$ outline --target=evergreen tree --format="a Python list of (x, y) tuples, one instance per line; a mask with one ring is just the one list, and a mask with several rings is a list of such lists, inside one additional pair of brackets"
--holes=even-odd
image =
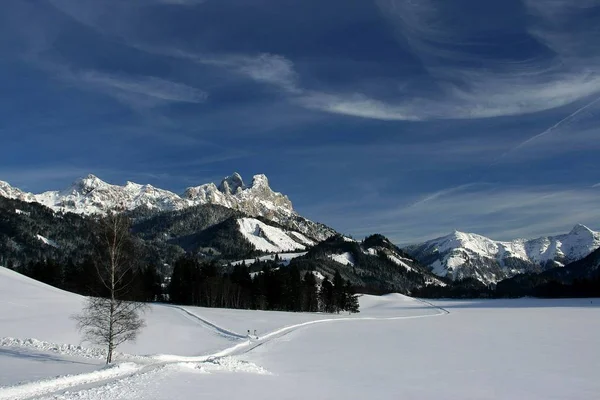
[(344, 310), (348, 311), (352, 313), (359, 313), (359, 304), (358, 297), (355, 292), (353, 286), (347, 281), (344, 287), (345, 297), (345, 305)]
[(334, 292), (332, 284), (326, 276), (321, 284), (321, 288), (319, 292), (319, 302), (320, 304), (319, 309), (323, 312), (329, 313), (334, 311), (335, 307), (334, 306)]
[(318, 296), (317, 283), (315, 275), (310, 271), (305, 273), (303, 282), (302, 303), (302, 311), (313, 312), (318, 311)]
[(337, 269), (333, 278), (333, 297), (332, 312), (336, 312), (338, 313), (342, 310), (346, 309), (346, 305), (345, 284), (344, 280)]

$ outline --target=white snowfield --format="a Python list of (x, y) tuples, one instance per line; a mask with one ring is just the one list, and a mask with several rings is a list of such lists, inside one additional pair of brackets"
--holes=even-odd
[(237, 222), (239, 229), (242, 234), (257, 250), (275, 253), (305, 250), (307, 245), (314, 245), (315, 243), (298, 232), (287, 231), (264, 223), (254, 218), (239, 218)]
[(347, 252), (343, 252), (345, 253), (337, 254), (330, 254), (329, 257), (330, 258), (335, 261), (341, 264), (345, 265), (354, 266), (354, 258), (351, 253)]
[(541, 300), (531, 299), (496, 301), (437, 301), (432, 304), (398, 294), (360, 297), (361, 313), (353, 315), (232, 310), (152, 305), (146, 315), (148, 325), (137, 341), (120, 347), (115, 366), (103, 367), (102, 351), (80, 342), (70, 315), (78, 311), (83, 298), (31, 280), (0, 267), (0, 337), (0, 395), (0, 399), (195, 399), (199, 398), (232, 399), (517, 399), (595, 399), (600, 391), (600, 382), (597, 378), (600, 356), (597, 334), (600, 328), (600, 300)]

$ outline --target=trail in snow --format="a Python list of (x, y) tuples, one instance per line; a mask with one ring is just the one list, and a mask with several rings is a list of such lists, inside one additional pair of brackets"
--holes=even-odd
[(217, 333), (222, 336), (234, 339), (247, 339), (247, 335), (242, 335), (237, 333), (218, 326), (204, 318), (180, 306), (166, 305), (167, 307), (171, 307), (179, 311), (197, 321), (200, 322), (208, 327), (213, 329)]
[[(417, 299), (412, 299), (436, 310), (437, 314), (429, 314), (391, 317), (343, 317), (319, 319), (286, 326), (275, 330), (255, 340), (219, 326), (189, 311), (177, 306), (171, 306), (193, 319), (215, 331), (215, 333), (235, 339), (246, 339), (240, 343), (209, 355), (197, 356), (160, 355), (144, 357), (139, 355), (136, 363), (128, 362), (114, 365), (101, 370), (83, 374), (63, 376), (57, 378), (33, 382), (0, 389), (0, 400), (21, 400), (53, 396), (68, 392), (72, 393), (95, 388), (105, 385), (114, 386), (115, 382), (122, 380), (135, 380), (137, 377), (155, 373), (167, 366), (175, 365), (202, 370), (205, 366), (225, 364), (232, 364), (224, 361), (231, 357), (246, 354), (257, 348), (287, 335), (292, 332), (305, 327), (323, 323), (361, 321), (388, 321), (434, 317), (449, 314), (449, 311), (425, 301)], [(261, 373), (260, 367), (252, 366)]]

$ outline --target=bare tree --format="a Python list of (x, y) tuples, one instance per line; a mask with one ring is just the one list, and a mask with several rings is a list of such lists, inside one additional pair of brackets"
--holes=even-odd
[(99, 260), (95, 263), (99, 281), (104, 292), (104, 296), (89, 297), (81, 313), (73, 317), (78, 323), (79, 330), (83, 332), (85, 339), (97, 344), (107, 346), (107, 364), (112, 362), (113, 353), (116, 347), (126, 341), (135, 339), (141, 328), (145, 326), (144, 320), (140, 316), (140, 312), (144, 311), (145, 304), (126, 300), (132, 286), (134, 265), (134, 247), (130, 232), (130, 223), (128, 218), (121, 213), (110, 213), (99, 221), (98, 240), (99, 238), (98, 252)]

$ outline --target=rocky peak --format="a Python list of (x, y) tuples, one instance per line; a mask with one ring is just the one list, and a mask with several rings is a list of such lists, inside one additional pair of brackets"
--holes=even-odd
[(234, 194), (238, 193), (244, 189), (244, 183), (241, 176), (236, 172), (230, 176), (223, 179), (221, 183), (218, 187), (219, 191), (225, 194)]
[(258, 174), (253, 176), (253, 179), (251, 187), (254, 188), (266, 188), (270, 189), (268, 179), (265, 174)]
[(593, 231), (586, 226), (582, 224), (578, 224), (574, 226), (574, 228), (570, 231), (569, 235), (589, 236), (593, 236)]
[(110, 186), (110, 185), (100, 179), (92, 174), (86, 176), (78, 179), (73, 182), (71, 186), (66, 192), (72, 193), (74, 192), (78, 192), (84, 195), (96, 189), (100, 188), (104, 188)]

